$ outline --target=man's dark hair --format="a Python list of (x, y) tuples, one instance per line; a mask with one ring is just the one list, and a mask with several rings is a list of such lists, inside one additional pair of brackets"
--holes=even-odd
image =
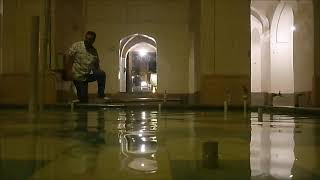
[(91, 35), (95, 38), (94, 39), (96, 38), (96, 33), (92, 31), (87, 31), (86, 35)]

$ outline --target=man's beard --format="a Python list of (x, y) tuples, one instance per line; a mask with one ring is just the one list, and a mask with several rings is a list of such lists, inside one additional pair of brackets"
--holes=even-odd
[(87, 48), (91, 48), (92, 46), (92, 44), (88, 43), (90, 42), (84, 41), (85, 47)]

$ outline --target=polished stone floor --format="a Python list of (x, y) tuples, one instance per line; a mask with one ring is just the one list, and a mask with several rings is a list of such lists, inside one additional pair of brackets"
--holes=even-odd
[(297, 116), (251, 113), (245, 117), (242, 112), (230, 112), (226, 117), (223, 112), (215, 111), (145, 111), (114, 109), (101, 109), (88, 111), (68, 112), (60, 110), (43, 112), (36, 115), (32, 115), (22, 110), (0, 110), (0, 180), (127, 180), (158, 179), (156, 180), (247, 179), (320, 179), (320, 117)]

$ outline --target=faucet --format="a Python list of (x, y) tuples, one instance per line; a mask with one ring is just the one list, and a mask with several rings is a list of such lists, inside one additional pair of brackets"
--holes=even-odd
[(305, 96), (305, 94), (303, 93), (296, 93), (294, 99), (295, 97), (294, 105), (295, 107), (299, 107), (300, 105), (300, 101), (299, 100), (301, 96)]
[(243, 100), (247, 100), (248, 98), (248, 96), (249, 92), (247, 87), (243, 85), (242, 87), (243, 93)]
[(167, 91), (165, 90), (163, 97), (163, 103), (166, 103), (167, 101)]
[(270, 105), (273, 106), (273, 103), (274, 97), (278, 97), (276, 96), (280, 97), (284, 96), (280, 93), (282, 92), (280, 91), (277, 93), (271, 93), (271, 97), (270, 102), (271, 100)]
[(231, 93), (229, 89), (225, 89), (225, 102), (228, 104), (232, 103), (231, 102)]
[(272, 98), (277, 96), (282, 97), (281, 91), (277, 92), (279, 93), (273, 93), (271, 94)]
[(242, 97), (243, 101), (244, 116), (245, 117), (247, 117), (247, 108), (248, 102), (247, 104), (248, 96), (249, 93), (247, 88), (244, 84), (242, 87), (243, 95)]

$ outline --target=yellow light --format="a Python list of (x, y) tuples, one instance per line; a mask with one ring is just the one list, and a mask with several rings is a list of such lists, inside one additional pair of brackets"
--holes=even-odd
[(146, 151), (145, 144), (142, 144), (141, 147), (140, 151), (143, 153)]
[(146, 56), (147, 54), (147, 50), (145, 49), (140, 49), (139, 51), (139, 55), (142, 57)]

